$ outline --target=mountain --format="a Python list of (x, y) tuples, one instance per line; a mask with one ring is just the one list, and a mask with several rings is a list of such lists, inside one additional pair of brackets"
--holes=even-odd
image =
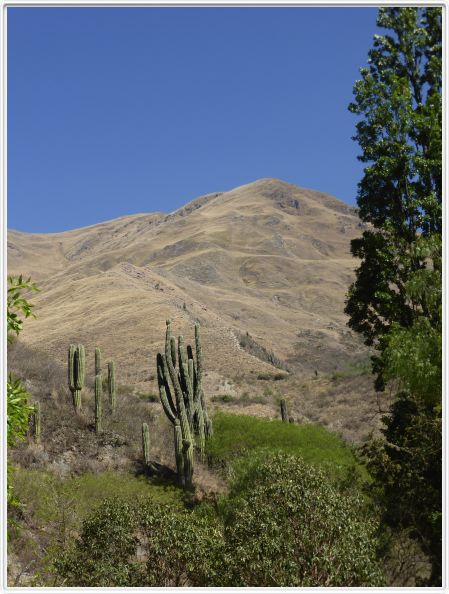
[(122, 383), (156, 392), (154, 376), (156, 352), (163, 347), (166, 318), (173, 319), (174, 333), (182, 333), (191, 341), (195, 320), (201, 324), (208, 385), (211, 392), (240, 392), (235, 385), (240, 383), (250, 389), (256, 376), (279, 373), (276, 367), (287, 370), (297, 378), (326, 374), (367, 357), (365, 348), (346, 326), (347, 319), (343, 312), (345, 294), (353, 277), (356, 264), (349, 251), (351, 239), (360, 236), (363, 228), (353, 208), (331, 196), (274, 179), (262, 179), (229, 191), (207, 194), (170, 213), (137, 214), (67, 232), (47, 234), (30, 234), (11, 230), (8, 234), (8, 273), (30, 275), (42, 290), (33, 296), (37, 319), (26, 323), (22, 338), (25, 343), (65, 363), (68, 344), (82, 342), (87, 348), (89, 373), (93, 368), (93, 348), (101, 346), (105, 359), (115, 359)]

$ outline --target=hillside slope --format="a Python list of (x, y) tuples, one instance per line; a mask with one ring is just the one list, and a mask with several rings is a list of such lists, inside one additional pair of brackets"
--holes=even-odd
[[(345, 295), (356, 264), (349, 252), (350, 240), (361, 235), (362, 227), (354, 209), (331, 196), (273, 179), (263, 179), (230, 191), (203, 196), (170, 214), (157, 213), (133, 215), (72, 231), (53, 234), (32, 234), (10, 231), (8, 235), (8, 273), (30, 274), (42, 290), (33, 297), (38, 318), (26, 325), (22, 341), (65, 363), (67, 344), (81, 341), (91, 355), (95, 346), (102, 347), (105, 357), (114, 359), (124, 382), (154, 390), (154, 359), (163, 342), (166, 317), (174, 321), (174, 330), (191, 339), (195, 320), (201, 322), (209, 389), (217, 392), (230, 378), (275, 372), (266, 353), (273, 353), (280, 366), (293, 371), (296, 377), (310, 377), (314, 372), (327, 373), (366, 356), (366, 350), (348, 329), (343, 311)], [(93, 368), (93, 357), (88, 357), (88, 373)]]

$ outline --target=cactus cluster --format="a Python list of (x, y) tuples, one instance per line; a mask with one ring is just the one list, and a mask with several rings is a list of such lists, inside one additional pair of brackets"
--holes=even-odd
[[(72, 345), (69, 346), (68, 355), (68, 382), (70, 390), (72, 393), (74, 407), (77, 414), (81, 412), (81, 391), (84, 387), (85, 375), (85, 350), (83, 345)], [(102, 402), (103, 390), (101, 370), (101, 350), (97, 346), (95, 349), (95, 430), (98, 435), (102, 432), (102, 425), (103, 407)], [(111, 412), (114, 414), (116, 407), (115, 370), (114, 361), (108, 362), (108, 389)]]
[(160, 397), (163, 408), (168, 418), (174, 427), (174, 441), (178, 478), (181, 485), (190, 488), (192, 484), (194, 446), (200, 459), (204, 461), (205, 445), (205, 439), (212, 434), (212, 424), (207, 413), (202, 384), (202, 356), (199, 325), (195, 324), (195, 336), (196, 362), (190, 344), (186, 347), (183, 336), (179, 336), (177, 346), (175, 338), (172, 336), (171, 321), (167, 320), (166, 329), (165, 352), (157, 354), (157, 373)]
[(68, 356), (68, 380), (69, 388), (72, 393), (74, 409), (77, 414), (81, 412), (81, 391), (84, 387), (85, 369), (85, 351), (83, 345), (75, 345), (71, 344), (69, 347)]

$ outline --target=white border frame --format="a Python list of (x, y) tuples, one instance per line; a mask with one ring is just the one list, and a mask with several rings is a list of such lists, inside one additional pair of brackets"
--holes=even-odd
[[(51, 592), (72, 592), (80, 590), (93, 593), (115, 591), (122, 592), (178, 592), (182, 590), (195, 591), (226, 591), (226, 588), (151, 588), (147, 587), (117, 588), (11, 587), (7, 587), (7, 538), (6, 533), (7, 513), (6, 490), (6, 380), (7, 373), (6, 350), (7, 341), (6, 328), (7, 225), (7, 8), (12, 7), (125, 7), (270, 7), (274, 8), (293, 7), (326, 8), (339, 7), (353, 8), (392, 6), (442, 7), (443, 41), (443, 149), (442, 160), (443, 184), (443, 262), (448, 263), (449, 250), (447, 238), (447, 212), (445, 200), (449, 196), (447, 148), (448, 142), (447, 117), (448, 49), (448, 18), (449, 0), (431, 1), (386, 0), (379, 2), (375, 0), (329, 0), (325, 1), (287, 0), (242, 0), (198, 0), (194, 1), (170, 0), (157, 1), (141, 0), (48, 0), (44, 2), (29, 0), (0, 0), (0, 131), (1, 135), (0, 150), (0, 300), (2, 323), (0, 329), (0, 343), (2, 347), (0, 366), (0, 446), (0, 485), (2, 544), (0, 587), (2, 592), (24, 592), (28, 591)], [(443, 264), (443, 491), (443, 541), (442, 554), (443, 560), (442, 587), (416, 588), (373, 587), (361, 588), (338, 587), (326, 588), (231, 588), (235, 592), (261, 591), (276, 592), (284, 590), (298, 591), (313, 594), (330, 591), (347, 593), (370, 592), (392, 592), (404, 593), (418, 590), (428, 592), (449, 592), (447, 581), (448, 549), (447, 486), (447, 469), (448, 436), (446, 410), (447, 406), (448, 374), (448, 273)]]

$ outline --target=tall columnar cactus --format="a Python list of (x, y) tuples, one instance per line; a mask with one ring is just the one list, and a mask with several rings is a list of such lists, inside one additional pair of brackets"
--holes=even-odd
[(77, 415), (81, 410), (81, 391), (84, 387), (85, 369), (85, 351), (83, 345), (75, 345), (71, 344), (69, 348), (68, 353), (68, 380), (69, 388), (72, 393), (73, 403)]
[(40, 402), (36, 401), (34, 405), (31, 415), (32, 419), (32, 424), (33, 438), (36, 444), (41, 444), (41, 409)]
[(116, 396), (115, 373), (115, 365), (113, 361), (109, 361), (108, 364), (108, 385), (109, 401), (112, 414), (114, 414), (116, 410)]
[(200, 459), (204, 460), (205, 440), (212, 432), (212, 425), (207, 413), (202, 385), (202, 357), (199, 326), (195, 325), (196, 361), (191, 346), (185, 344), (183, 336), (179, 336), (177, 349), (176, 343), (171, 331), (171, 323), (168, 319), (166, 333), (165, 352), (157, 354), (157, 372), (160, 397), (163, 408), (169, 420), (174, 426), (175, 451), (178, 474), (180, 483), (188, 488), (192, 485), (194, 444)]
[(95, 376), (95, 431), (98, 436), (102, 431), (102, 378), (100, 373)]
[(282, 421), (286, 423), (288, 423), (289, 422), (289, 418), (287, 406), (286, 402), (284, 398), (282, 398), (280, 402), (281, 413)]
[(149, 428), (147, 423), (142, 423), (142, 445), (144, 461), (146, 467), (150, 466), (150, 439)]
[(101, 352), (99, 347), (95, 348), (95, 375), (101, 374)]

